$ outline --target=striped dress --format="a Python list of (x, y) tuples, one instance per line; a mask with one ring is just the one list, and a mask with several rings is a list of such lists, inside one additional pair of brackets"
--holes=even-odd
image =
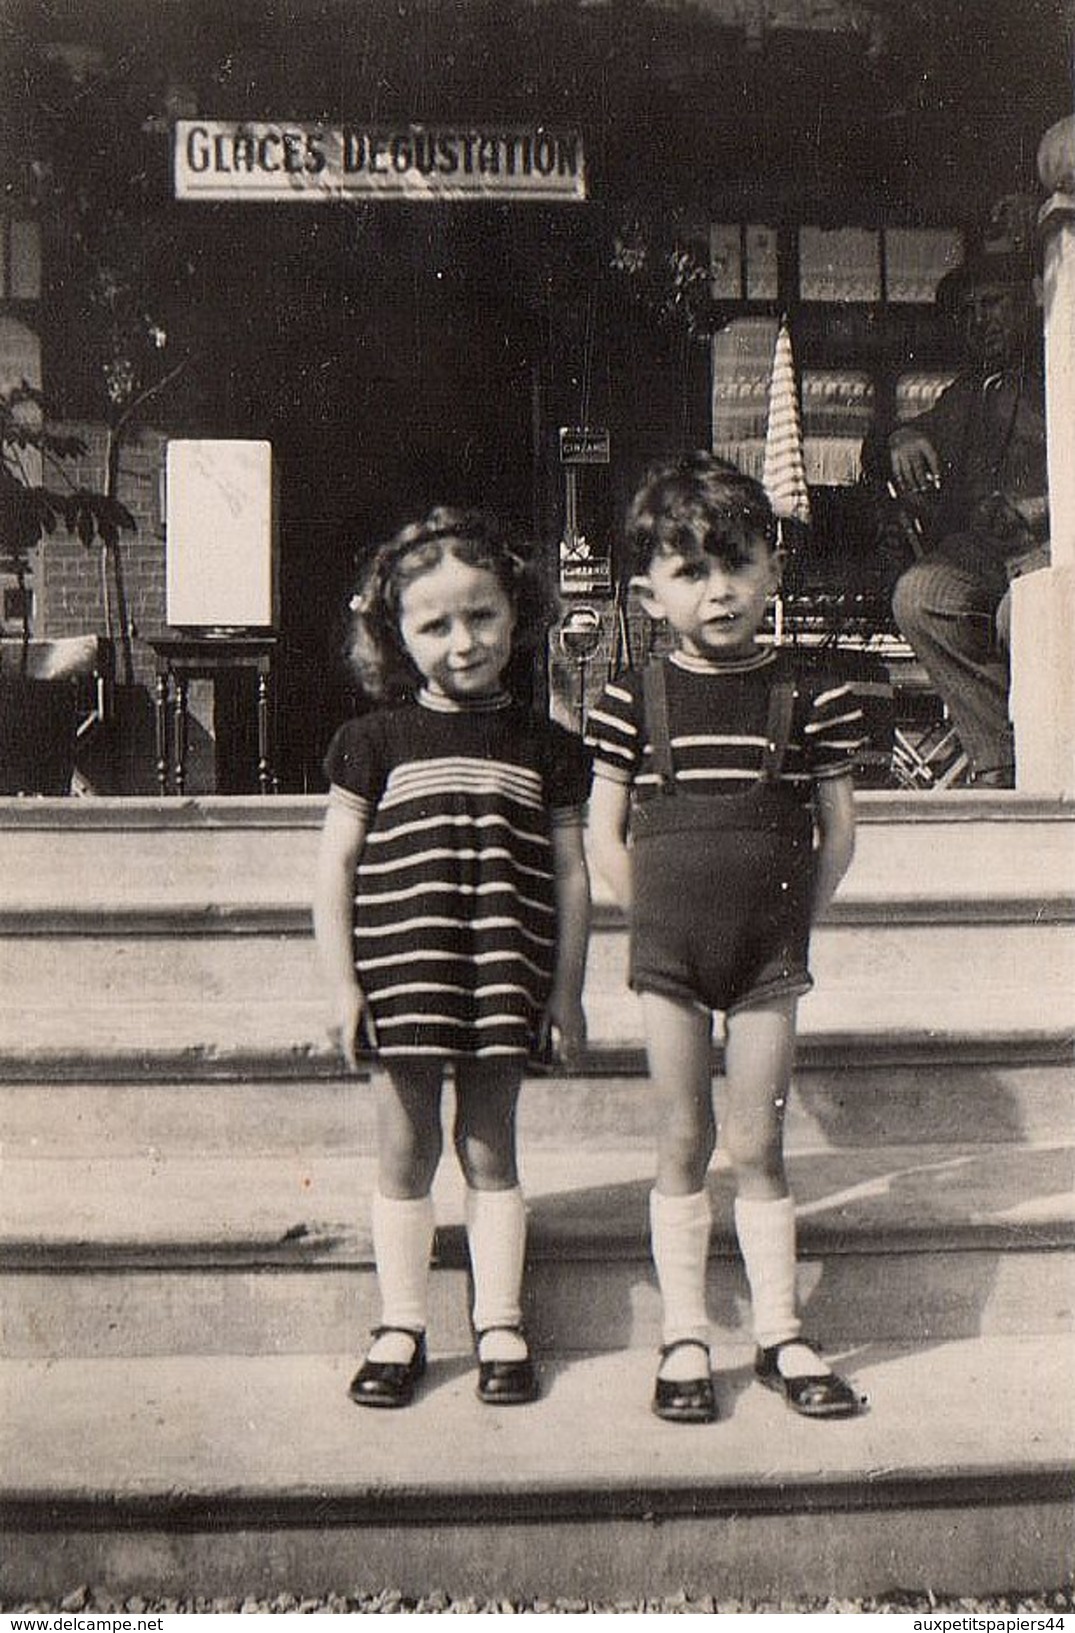
[(552, 837), (555, 825), (582, 823), (590, 779), (589, 755), (577, 736), (502, 697), (464, 706), (425, 692), (414, 703), (375, 711), (340, 727), (325, 757), (331, 800), (345, 802), (368, 826), (355, 880), (354, 959), (383, 1057), (526, 1057), (551, 989), (557, 942)]

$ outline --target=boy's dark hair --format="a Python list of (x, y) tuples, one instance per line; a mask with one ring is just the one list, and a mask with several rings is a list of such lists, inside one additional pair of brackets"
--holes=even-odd
[(514, 650), (535, 645), (557, 614), (557, 604), (527, 544), (515, 538), (495, 517), (484, 511), (437, 505), (422, 520), (408, 524), (374, 551), (351, 604), (353, 618), (345, 653), (365, 693), (374, 699), (412, 695), (422, 682), (402, 643), (399, 630), (400, 600), (407, 585), (437, 566), (448, 554), (469, 565), (492, 572), (515, 610)]
[(632, 575), (645, 576), (655, 556), (675, 553), (690, 558), (706, 553), (734, 567), (742, 563), (752, 544), (763, 537), (771, 549), (776, 545), (776, 524), (771, 504), (761, 484), (725, 461), (705, 451), (694, 451), (651, 469), (631, 500), (626, 519), (626, 538)]

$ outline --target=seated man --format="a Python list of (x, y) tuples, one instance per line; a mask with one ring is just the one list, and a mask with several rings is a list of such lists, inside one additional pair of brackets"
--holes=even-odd
[(972, 781), (982, 786), (1014, 786), (1013, 732), (1008, 718), (1010, 581), (1019, 574), (1046, 565), (1048, 527), (1043, 364), (1035, 282), (1027, 255), (986, 246), (976, 250), (938, 286), (937, 303), (959, 314), (969, 362), (929, 411), (889, 432), (880, 449), (896, 495), (913, 507), (923, 539), (922, 557), (900, 575), (893, 594), (894, 617), (941, 696), (970, 761)]

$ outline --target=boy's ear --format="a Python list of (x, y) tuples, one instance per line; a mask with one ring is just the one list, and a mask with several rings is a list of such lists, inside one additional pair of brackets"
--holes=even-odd
[(662, 603), (654, 590), (649, 578), (643, 575), (634, 575), (629, 582), (629, 589), (650, 618), (660, 621), (664, 616), (664, 611)]

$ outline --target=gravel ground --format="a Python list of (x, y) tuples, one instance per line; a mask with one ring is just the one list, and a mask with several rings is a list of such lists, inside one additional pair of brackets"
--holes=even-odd
[(454, 1598), (440, 1591), (415, 1600), (390, 1589), (373, 1594), (341, 1593), (304, 1597), (283, 1593), (270, 1598), (161, 1597), (135, 1594), (122, 1599), (81, 1585), (60, 1599), (0, 1603), (0, 1611), (9, 1614), (97, 1611), (103, 1613), (132, 1612), (139, 1615), (183, 1613), (508, 1614), (587, 1614), (874, 1613), (958, 1612), (981, 1614), (1070, 1614), (1075, 1608), (1075, 1591), (1071, 1588), (1017, 1592), (995, 1596), (940, 1599), (931, 1594), (895, 1593), (875, 1598), (775, 1601), (730, 1599), (717, 1594), (689, 1598), (683, 1593), (671, 1597), (611, 1602), (579, 1598), (482, 1600), (477, 1598)]

